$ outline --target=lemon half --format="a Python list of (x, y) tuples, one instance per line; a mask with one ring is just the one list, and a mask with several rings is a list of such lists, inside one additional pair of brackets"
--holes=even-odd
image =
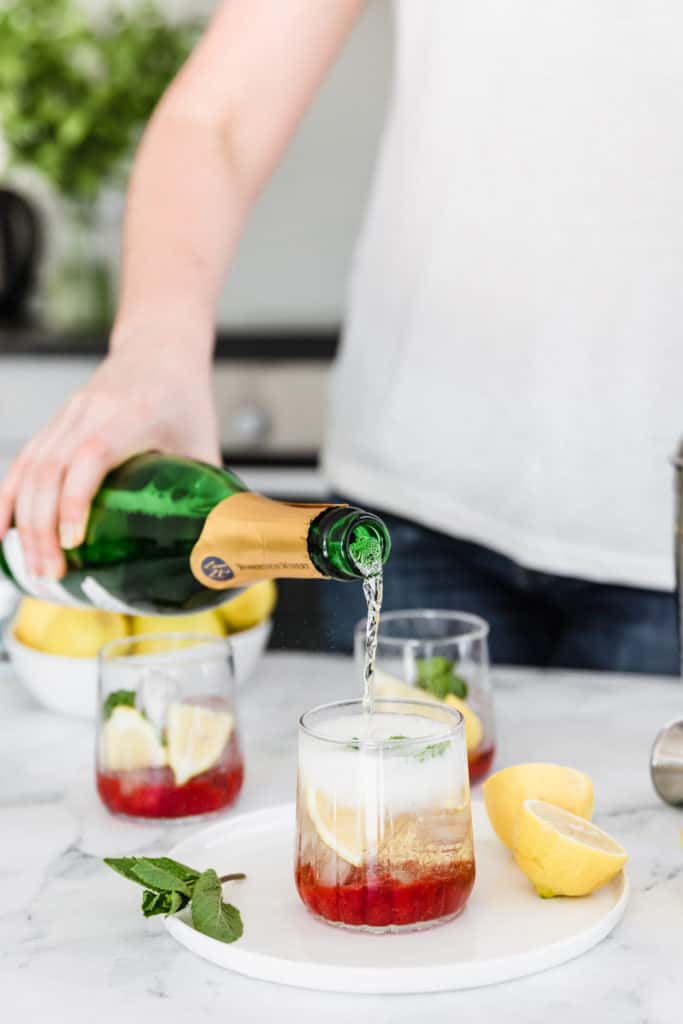
[(525, 800), (521, 810), (515, 842), (514, 854), (517, 863), (532, 883), (539, 895), (545, 898), (556, 896), (582, 896), (590, 894), (617, 875), (627, 861), (627, 852), (613, 838), (586, 819), (551, 804), (538, 800)]
[(220, 758), (234, 728), (234, 716), (228, 711), (216, 711), (197, 705), (182, 703), (171, 703), (168, 708), (167, 723), (168, 762), (174, 774), (176, 783), (179, 787), (195, 776), (211, 768)]
[(100, 739), (100, 764), (107, 771), (130, 771), (150, 767), (163, 767), (166, 763), (166, 751), (159, 741), (152, 725), (136, 708), (121, 705), (115, 708), (103, 727)]
[(546, 763), (530, 763), (512, 766), (502, 770), (489, 777), (483, 784), (483, 796), (488, 817), (498, 837), (511, 850), (518, 819), (524, 800), (533, 799), (545, 801), (587, 819), (591, 819), (593, 808), (593, 787), (591, 779), (584, 773), (568, 767)]

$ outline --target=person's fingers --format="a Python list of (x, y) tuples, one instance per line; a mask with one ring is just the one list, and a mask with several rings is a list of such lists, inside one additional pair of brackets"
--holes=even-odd
[(19, 534), (24, 556), (29, 573), (36, 576), (40, 574), (40, 564), (37, 541), (31, 520), (31, 508), (33, 503), (34, 485), (31, 459), (28, 457), (23, 470), (15, 501), (14, 518)]
[(16, 519), (29, 568), (36, 575), (56, 579), (63, 575), (66, 567), (57, 536), (57, 517), (60, 489), (69, 459), (79, 440), (73, 429), (76, 423), (77, 403), (73, 398), (31, 443), (28, 449), (21, 481), (16, 497)]
[(64, 454), (48, 450), (35, 462), (30, 479), (31, 490), (30, 497), (30, 520), (38, 574), (54, 580), (59, 579), (64, 575), (66, 564), (59, 544), (57, 526), (60, 491), (66, 471), (66, 463)]
[(0, 540), (6, 534), (11, 524), (14, 512), (16, 497), (19, 487), (26, 460), (26, 454), (22, 452), (11, 465), (0, 486)]
[(133, 451), (124, 443), (125, 435), (115, 443), (105, 440), (103, 434), (92, 438), (80, 445), (75, 453), (64, 478), (59, 506), (59, 536), (63, 548), (68, 549), (75, 547), (82, 543), (85, 537), (91, 503), (102, 481), (110, 469), (122, 462)]

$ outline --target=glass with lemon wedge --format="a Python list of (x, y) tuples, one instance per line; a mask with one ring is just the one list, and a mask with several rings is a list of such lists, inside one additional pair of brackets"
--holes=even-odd
[[(487, 774), (491, 767), (495, 752), (495, 728), (493, 703), (489, 673), (488, 638), (489, 627), (486, 621), (475, 615), (457, 611), (416, 609), (383, 613), (381, 617), (375, 666), (374, 691), (378, 698), (422, 700), (448, 706), (462, 712), (465, 722), (470, 781), (476, 782)], [(363, 664), (366, 625), (363, 619), (355, 628), (355, 650), (358, 663)]]
[(194, 633), (167, 633), (130, 636), (113, 641), (102, 648), (99, 658), (99, 706), (97, 752), (97, 788), (102, 801), (111, 812), (135, 818), (180, 819), (212, 813), (232, 805), (241, 790), (244, 769), (236, 720), (231, 649), (226, 638)]
[(296, 885), (303, 903), (316, 916), (334, 925), (374, 932), (417, 930), (450, 920), (461, 912), (470, 894), (475, 874), (464, 719), (460, 712), (445, 705), (379, 699), (369, 714), (358, 699), (318, 707), (300, 718), (297, 811)]

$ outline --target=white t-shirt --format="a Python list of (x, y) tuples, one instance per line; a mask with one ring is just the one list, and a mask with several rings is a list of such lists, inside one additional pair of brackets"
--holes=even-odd
[(325, 468), (332, 485), (355, 498), (453, 535), (492, 547), (528, 567), (601, 581), (667, 589), (673, 582), (672, 544), (673, 492), (670, 458), (683, 431), (683, 3), (673, 0), (403, 0), (397, 4), (394, 95), (382, 143), (369, 209), (355, 258), (347, 326), (334, 381)]

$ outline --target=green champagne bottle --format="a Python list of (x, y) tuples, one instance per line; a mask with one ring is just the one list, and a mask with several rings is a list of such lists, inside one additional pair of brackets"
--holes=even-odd
[(67, 574), (59, 583), (35, 578), (27, 572), (17, 530), (11, 529), (0, 546), (0, 569), (24, 592), (46, 600), (127, 613), (155, 614), (192, 612), (218, 605), (226, 600), (225, 590), (268, 578), (357, 579), (378, 572), (390, 553), (390, 540), (385, 525), (377, 516), (349, 506), (290, 504), (269, 499), (251, 492), (234, 473), (184, 458), (146, 452), (131, 459), (107, 475), (92, 504), (85, 539), (79, 547), (66, 551)]

